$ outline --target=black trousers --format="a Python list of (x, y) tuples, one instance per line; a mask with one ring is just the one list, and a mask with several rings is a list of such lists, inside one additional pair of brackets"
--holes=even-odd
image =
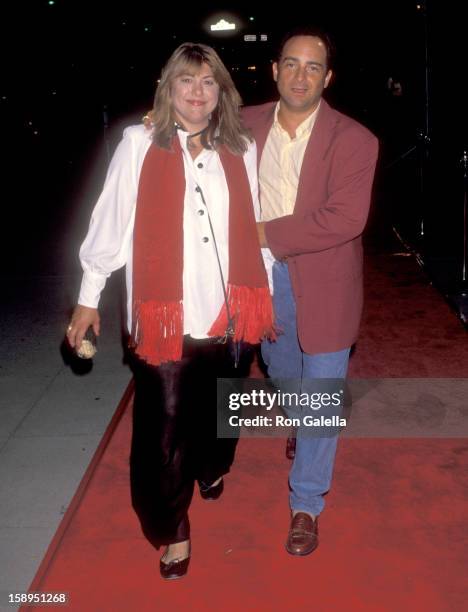
[(210, 484), (229, 471), (234, 458), (237, 439), (218, 439), (216, 426), (217, 378), (231, 378), (248, 376), (253, 351), (248, 347), (242, 348), (240, 365), (235, 369), (231, 344), (221, 344), (211, 339), (197, 341), (185, 335), (182, 360), (153, 367), (136, 358), (133, 362), (135, 389), (130, 467), (132, 505), (140, 521), (144, 535), (155, 548), (189, 539), (190, 531), (188, 512), (196, 480)]

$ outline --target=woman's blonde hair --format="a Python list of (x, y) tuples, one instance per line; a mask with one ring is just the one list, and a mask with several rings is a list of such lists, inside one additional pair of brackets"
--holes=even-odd
[(214, 79), (219, 87), (219, 96), (218, 103), (211, 115), (208, 128), (202, 135), (202, 143), (204, 147), (216, 149), (221, 145), (225, 145), (235, 154), (241, 155), (247, 151), (248, 143), (252, 139), (247, 129), (242, 125), (239, 111), (242, 101), (230, 75), (220, 58), (213, 48), (203, 44), (184, 43), (175, 50), (162, 70), (161, 78), (156, 90), (153, 109), (150, 119), (154, 130), (153, 140), (158, 147), (170, 150), (176, 130), (171, 98), (171, 89), (173, 81), (181, 75), (194, 70), (198, 71), (204, 62), (211, 68)]

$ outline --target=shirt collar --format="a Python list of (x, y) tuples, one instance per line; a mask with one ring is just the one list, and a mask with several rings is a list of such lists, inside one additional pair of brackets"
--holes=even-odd
[[(310, 134), (315, 123), (316, 119), (320, 106), (321, 100), (314, 111), (297, 127), (296, 132), (296, 138), (299, 138), (305, 134)], [(285, 130), (281, 125), (278, 120), (278, 114), (280, 106), (280, 101), (278, 101), (275, 108), (274, 117), (274, 121), (273, 125), (279, 128), (283, 131)]]

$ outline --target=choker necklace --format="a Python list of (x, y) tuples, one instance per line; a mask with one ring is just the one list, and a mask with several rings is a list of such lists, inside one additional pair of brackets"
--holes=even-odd
[[(209, 126), (208, 124), (206, 127), (199, 131), (194, 133), (190, 134), (187, 135), (187, 138), (192, 138), (197, 136), (201, 134), (207, 130)], [(188, 131), (183, 127), (183, 126), (176, 122), (174, 122), (174, 128), (175, 126), (176, 130), (180, 130), (186, 132)]]
[[(193, 138), (202, 134), (208, 129), (209, 125), (208, 125), (200, 131), (190, 134), (187, 135), (187, 147), (189, 150), (193, 150), (197, 148), (197, 145), (191, 141)], [(185, 132), (187, 132), (187, 131), (183, 126), (176, 122), (174, 122), (174, 127), (175, 125), (176, 130), (181, 130)]]
[[(193, 142), (192, 139), (204, 133), (208, 128), (208, 126), (206, 126), (206, 127), (196, 133), (190, 134), (187, 137), (187, 147), (190, 151), (191, 150), (197, 149), (198, 145)], [(200, 145), (203, 149), (203, 146), (200, 142)]]
[(195, 133), (191, 134), (189, 134), (187, 138), (193, 138), (201, 134), (207, 130), (208, 126), (206, 126), (206, 127), (199, 131)]

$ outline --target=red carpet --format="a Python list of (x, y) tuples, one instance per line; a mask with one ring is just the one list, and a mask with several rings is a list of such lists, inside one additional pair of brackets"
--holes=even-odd
[[(284, 457), (284, 439), (241, 439), (234, 469), (226, 479), (226, 491), (219, 501), (207, 504), (196, 493), (191, 512), (193, 535), (192, 563), (187, 578), (165, 584), (158, 574), (158, 555), (143, 538), (129, 504), (128, 461), (131, 398), (125, 398), (108, 433), (109, 444), (102, 444), (31, 586), (31, 591), (68, 591), (70, 600), (67, 610), (96, 611), (223, 610), (285, 611), (460, 611), (466, 609), (468, 510), (468, 442), (464, 440), (377, 440), (343, 439), (339, 447), (334, 482), (320, 525), (321, 544), (309, 558), (291, 558), (283, 548), (288, 525), (287, 488), (288, 461)], [(466, 377), (468, 373), (468, 345), (465, 331), (440, 297), (426, 282), (413, 260), (386, 256), (371, 257), (367, 272), (367, 303), (361, 340), (352, 359), (351, 377)]]

